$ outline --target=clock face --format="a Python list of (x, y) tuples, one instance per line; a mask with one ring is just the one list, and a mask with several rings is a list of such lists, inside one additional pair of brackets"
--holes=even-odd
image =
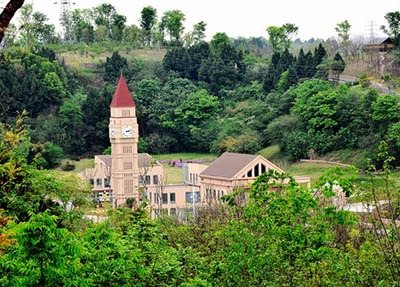
[(115, 137), (115, 130), (113, 125), (111, 128), (111, 137)]
[(122, 132), (122, 136), (128, 138), (133, 136), (133, 128), (131, 126), (127, 125), (123, 126), (121, 130)]

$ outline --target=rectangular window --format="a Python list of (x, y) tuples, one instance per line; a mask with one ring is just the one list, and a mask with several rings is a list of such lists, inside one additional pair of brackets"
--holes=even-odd
[(190, 173), (190, 183), (193, 183), (193, 175), (194, 174)]
[(156, 185), (158, 184), (158, 175), (153, 175), (153, 184)]
[(218, 202), (220, 199), (220, 190), (218, 190), (217, 196), (218, 198)]
[(154, 203), (157, 204), (159, 203), (159, 195), (156, 191), (156, 193), (154, 193)]
[(198, 203), (201, 201), (200, 194), (199, 190), (198, 192), (195, 192), (195, 202)]
[(92, 178), (89, 179), (89, 183), (92, 187), (94, 184), (94, 179)]
[(146, 181), (146, 185), (150, 185), (150, 175), (146, 175), (145, 179)]
[(124, 193), (126, 194), (133, 193), (133, 180), (131, 179), (124, 179)]
[(123, 152), (124, 154), (128, 154), (132, 153), (132, 146), (124, 145), (123, 148)]
[(110, 178), (108, 177), (106, 178), (104, 178), (104, 186), (106, 187), (110, 187)]
[(247, 177), (252, 177), (252, 169), (247, 172)]
[(124, 170), (128, 170), (132, 169), (132, 162), (125, 162), (123, 163), (124, 167)]
[(175, 193), (170, 193), (170, 204), (175, 204), (176, 202)]
[(168, 204), (168, 194), (166, 193), (162, 193), (162, 203), (164, 204)]
[(102, 179), (101, 178), (97, 178), (96, 181), (96, 186), (97, 188), (101, 188), (102, 186)]
[(216, 191), (214, 188), (213, 193), (213, 199), (215, 202), (216, 198)]
[(138, 179), (138, 183), (139, 185), (143, 185), (143, 176), (139, 176)]
[(257, 177), (259, 176), (259, 164), (257, 164), (254, 168), (254, 176)]
[(130, 110), (122, 110), (122, 117), (130, 117)]
[(192, 192), (186, 192), (185, 195), (185, 202), (188, 203), (192, 203), (193, 199), (192, 201)]
[(198, 174), (196, 174), (196, 182), (194, 183), (198, 184)]
[(149, 200), (151, 204), (152, 202), (152, 193), (150, 191), (149, 196)]
[(162, 210), (163, 214), (163, 216), (168, 216), (168, 209), (167, 208), (163, 208)]
[(170, 211), (170, 216), (172, 217), (176, 217), (176, 209), (175, 208), (171, 208)]
[(208, 188), (206, 188), (205, 197), (207, 202), (209, 198), (208, 194), (209, 192), (208, 193)]

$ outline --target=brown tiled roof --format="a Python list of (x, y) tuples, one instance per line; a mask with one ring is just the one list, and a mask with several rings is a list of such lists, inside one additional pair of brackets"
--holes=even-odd
[(106, 167), (111, 167), (112, 162), (111, 157), (110, 155), (96, 155), (96, 157), (97, 157), (105, 163)]
[(231, 178), (234, 176), (248, 164), (252, 161), (257, 158), (257, 155), (245, 154), (233, 153), (229, 152), (225, 152), (200, 174), (202, 176), (212, 176), (226, 178)]

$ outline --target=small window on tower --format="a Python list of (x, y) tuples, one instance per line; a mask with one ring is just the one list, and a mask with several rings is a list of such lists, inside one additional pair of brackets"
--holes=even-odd
[(132, 146), (123, 146), (123, 153), (126, 154), (132, 153)]
[(124, 170), (127, 170), (132, 169), (132, 162), (124, 162)]
[(129, 117), (130, 115), (130, 110), (122, 110), (122, 116), (125, 117)]

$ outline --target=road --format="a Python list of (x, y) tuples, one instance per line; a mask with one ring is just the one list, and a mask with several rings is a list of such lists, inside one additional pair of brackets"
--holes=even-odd
[[(382, 91), (382, 93), (389, 94), (393, 94), (399, 96), (400, 96), (400, 94), (397, 93), (387, 88), (383, 85), (379, 83), (373, 82), (372, 81), (371, 86)], [(342, 83), (358, 81), (356, 77), (346, 76), (340, 76), (340, 80), (338, 80)], [(332, 79), (331, 77), (330, 81), (334, 81), (333, 77)]]

